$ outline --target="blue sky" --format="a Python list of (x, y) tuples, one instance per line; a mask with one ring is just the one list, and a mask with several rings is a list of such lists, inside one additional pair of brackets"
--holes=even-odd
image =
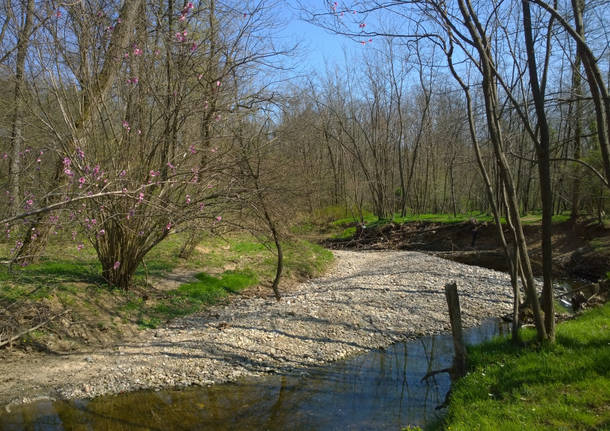
[[(345, 63), (344, 47), (348, 52), (366, 49), (357, 42), (344, 36), (334, 34), (328, 31), (304, 21), (299, 18), (299, 12), (291, 7), (289, 2), (287, 1), (281, 13), (282, 17), (289, 23), (279, 36), (286, 41), (301, 41), (301, 47), (300, 55), (298, 57), (297, 66), (298, 70), (302, 72), (314, 70), (323, 75), (325, 73), (327, 65), (331, 68), (337, 64), (341, 65)], [(319, 7), (322, 3), (315, 0), (308, 0), (314, 5)]]

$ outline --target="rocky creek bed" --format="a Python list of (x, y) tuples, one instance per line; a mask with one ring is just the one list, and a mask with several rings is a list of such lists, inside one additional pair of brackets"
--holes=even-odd
[(194, 385), (206, 385), (236, 380), (242, 377), (273, 373), (299, 375), (311, 368), (374, 348), (384, 347), (398, 341), (449, 330), (443, 284), (453, 280), (458, 282), (464, 327), (476, 326), (486, 319), (511, 311), (511, 289), (508, 274), (458, 263), (416, 252), (402, 251), (365, 252), (359, 251), (335, 251), (336, 265), (326, 276), (300, 284), (286, 293), (279, 303), (269, 298), (237, 296), (228, 304), (210, 307), (206, 312), (173, 321), (161, 329), (142, 331), (136, 339), (110, 348), (64, 355), (42, 354), (10, 355), (0, 362), (0, 403), (10, 410), (10, 406), (44, 398), (87, 398), (135, 390)]

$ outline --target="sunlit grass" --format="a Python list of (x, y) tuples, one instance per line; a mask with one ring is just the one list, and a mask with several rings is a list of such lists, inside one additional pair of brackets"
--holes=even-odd
[[(275, 275), (276, 257), (273, 243), (262, 243), (250, 235), (241, 233), (225, 237), (209, 236), (204, 238), (188, 260), (180, 259), (178, 255), (186, 238), (185, 234), (171, 235), (148, 254), (136, 272), (131, 289), (125, 291), (109, 286), (101, 276), (101, 267), (92, 248), (86, 247), (79, 251), (70, 242), (52, 241), (39, 263), (24, 267), (14, 266), (10, 268), (6, 265), (0, 266), (0, 305), (4, 306), (8, 304), (58, 301), (84, 319), (98, 316), (107, 323), (118, 318), (124, 323), (135, 323), (142, 327), (155, 327), (170, 319), (196, 312), (246, 288), (260, 283), (269, 284)], [(294, 239), (283, 242), (284, 254), (284, 277), (300, 279), (312, 277), (321, 274), (334, 258), (331, 252), (310, 242)], [(166, 275), (178, 269), (185, 273), (197, 274), (195, 281), (171, 288), (162, 287)]]
[[(397, 212), (392, 218), (384, 219), (380, 219), (368, 212), (364, 219), (364, 225), (369, 228), (379, 227), (391, 223), (402, 224), (406, 223), (421, 222), (449, 224), (455, 224), (475, 220), (480, 223), (483, 222), (494, 222), (493, 215), (477, 211), (466, 213), (454, 215), (452, 214), (437, 214), (433, 213), (417, 214), (410, 214), (405, 216), (401, 216)], [(355, 225), (361, 221), (357, 218), (349, 216), (336, 219), (329, 224), (335, 228), (335, 232), (331, 232), (331, 237), (335, 239), (352, 239), (356, 231)], [(524, 225), (535, 225), (541, 223), (542, 217), (540, 213), (532, 213), (522, 217), (521, 220)], [(553, 215), (553, 223), (562, 223), (567, 222), (570, 218), (569, 212)], [(502, 224), (506, 224), (506, 220), (503, 216), (500, 220)]]
[(567, 430), (608, 429), (610, 425), (610, 340), (610, 303), (557, 326), (557, 345), (540, 347), (534, 340), (536, 335), (530, 330), (524, 331), (526, 347), (514, 347), (508, 339), (499, 339), (471, 348), (469, 352), (470, 373), (455, 385), (443, 429), (460, 430)]

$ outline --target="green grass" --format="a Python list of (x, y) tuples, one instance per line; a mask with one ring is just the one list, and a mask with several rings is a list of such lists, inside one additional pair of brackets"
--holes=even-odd
[(524, 331), (525, 347), (515, 347), (506, 339), (497, 339), (469, 349), (470, 374), (455, 384), (443, 429), (464, 430), (589, 430), (610, 428), (610, 303), (557, 326), (557, 343), (552, 346), (539, 346), (534, 342), (535, 334), (530, 330)]
[[(475, 219), (479, 222), (494, 222), (493, 215), (476, 211), (468, 213), (454, 215), (452, 214), (413, 214), (402, 217), (397, 213), (390, 219), (380, 219), (368, 212), (364, 219), (366, 226), (370, 228), (380, 227), (391, 222), (399, 224), (418, 222), (440, 223), (449, 224), (460, 223)], [(355, 224), (359, 222), (359, 219), (354, 217), (342, 217), (329, 223), (335, 230), (331, 233), (331, 237), (335, 239), (352, 239), (356, 231)], [(533, 225), (541, 223), (541, 213), (533, 213), (523, 216), (521, 219), (524, 225)], [(570, 219), (570, 215), (568, 212), (553, 216), (553, 223), (564, 223)], [(505, 218), (501, 218), (501, 223), (506, 223)]]
[[(196, 275), (197, 281), (184, 284), (174, 290), (169, 291), (167, 296), (158, 300), (152, 305), (142, 301), (128, 304), (127, 311), (134, 316), (141, 327), (155, 327), (164, 321), (196, 312), (246, 288), (264, 281), (270, 281), (275, 275), (276, 256), (269, 250), (274, 250), (273, 244), (263, 244), (246, 235), (241, 235), (225, 239), (217, 238), (207, 238), (202, 243), (203, 249), (193, 257), (205, 271)], [(284, 257), (284, 277), (301, 278), (309, 278), (320, 274), (333, 260), (333, 253), (308, 241), (294, 240), (283, 243)], [(236, 269), (224, 269), (228, 266)]]
[(151, 309), (147, 309), (145, 304), (134, 304), (133, 310), (138, 310), (147, 317), (139, 317), (139, 324), (144, 327), (155, 327), (163, 321), (193, 313), (215, 303), (231, 294), (237, 293), (245, 288), (255, 285), (260, 281), (252, 271), (226, 271), (217, 278), (203, 272), (196, 275), (197, 281), (183, 284), (177, 289), (168, 292), (168, 296), (159, 302)]
[[(347, 217), (343, 217), (333, 221), (331, 224), (334, 226), (346, 226), (352, 224), (361, 222), (360, 218), (352, 216)], [(365, 213), (363, 219), (364, 223), (368, 225), (371, 223), (378, 222), (379, 218), (371, 213)]]
[[(522, 224), (539, 224), (542, 220), (542, 216), (541, 212), (534, 212), (521, 217)], [(571, 216), (569, 212), (564, 212), (560, 214), (556, 214), (552, 216), (552, 223), (558, 223), (556, 224), (563, 223), (569, 221)]]
[(455, 215), (451, 214), (420, 214), (408, 215), (404, 217), (400, 217), (397, 213), (392, 220), (397, 223), (417, 222), (424, 221), (438, 223), (461, 223), (473, 219), (473, 218), (480, 222), (488, 221), (489, 222), (493, 221), (493, 216), (479, 212), (470, 212), (472, 213), (459, 214)]
[[(11, 304), (28, 304), (38, 302), (69, 307), (81, 319), (83, 324), (93, 327), (113, 328), (117, 320), (126, 324), (135, 324), (143, 328), (153, 328), (172, 318), (196, 312), (248, 287), (260, 283), (267, 284), (274, 278), (276, 261), (273, 243), (262, 244), (249, 234), (235, 234), (226, 238), (211, 236), (204, 238), (189, 260), (177, 258), (186, 237), (182, 233), (170, 236), (151, 251), (137, 270), (135, 275), (132, 289), (125, 291), (109, 287), (101, 276), (101, 267), (92, 248), (87, 247), (79, 251), (68, 241), (52, 240), (38, 264), (21, 267), (0, 266), (0, 306)], [(331, 252), (307, 241), (291, 240), (283, 243), (284, 253), (284, 278), (309, 278), (320, 274), (334, 258)], [(196, 281), (171, 289), (156, 287), (163, 283), (163, 277), (178, 267), (198, 273)], [(6, 245), (0, 244), (0, 256), (7, 253)]]
[[(474, 218), (481, 222), (485, 221), (489, 222), (494, 220), (492, 216), (478, 212), (473, 212), (465, 214), (459, 214), (455, 216), (451, 214), (415, 214), (402, 217), (397, 213), (390, 219), (381, 219), (368, 212), (364, 218), (365, 225), (369, 228), (373, 228), (382, 226), (391, 222), (401, 224), (415, 222), (454, 223), (459, 223), (470, 220)], [(356, 232), (355, 224), (361, 221), (353, 217), (343, 217), (332, 222), (330, 225), (336, 228), (342, 228), (331, 235), (332, 238), (339, 239), (348, 239), (352, 238)]]

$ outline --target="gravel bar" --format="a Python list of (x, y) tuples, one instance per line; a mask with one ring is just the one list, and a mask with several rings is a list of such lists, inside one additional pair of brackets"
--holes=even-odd
[(417, 252), (397, 251), (377, 252), (335, 251), (336, 265), (326, 276), (300, 284), (278, 302), (269, 298), (236, 296), (229, 304), (214, 306), (202, 313), (173, 321), (161, 329), (142, 331), (137, 340), (106, 349), (66, 355), (41, 355), (6, 361), (0, 364), (0, 403), (19, 404), (43, 397), (73, 399), (86, 398), (135, 390), (210, 384), (233, 381), (242, 377), (272, 373), (289, 374), (306, 374), (308, 369), (371, 349), (384, 347), (398, 341), (450, 330), (443, 285), (454, 279), (458, 285), (464, 327), (479, 325), (482, 320), (509, 312), (512, 306), (510, 280), (507, 274), (474, 266), (469, 266)]

